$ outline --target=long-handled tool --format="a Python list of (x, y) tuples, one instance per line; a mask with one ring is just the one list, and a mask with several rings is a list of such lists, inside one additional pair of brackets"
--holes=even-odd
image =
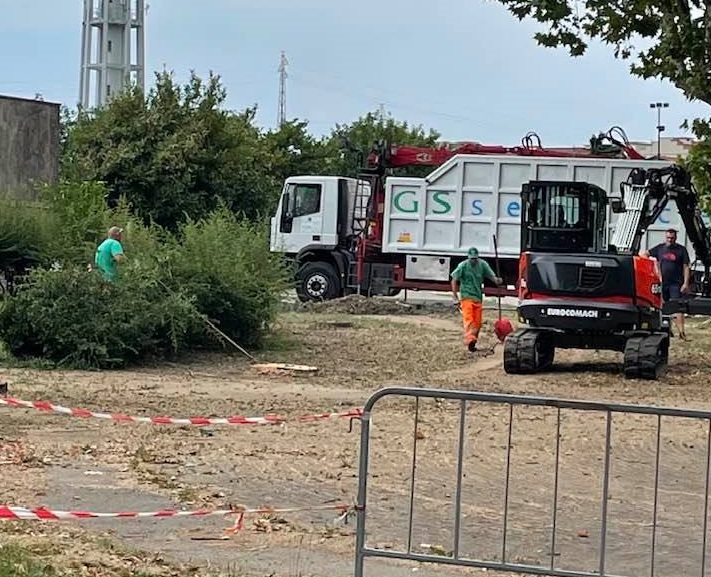
[[(502, 316), (502, 309), (501, 294), (497, 295), (498, 307), (498, 319), (494, 325), (494, 331), (500, 343), (503, 343), (505, 339), (513, 330), (513, 326), (511, 322), (508, 318)], [(495, 255), (496, 275), (501, 278), (500, 266), (499, 262), (497, 240), (496, 235), (493, 235), (493, 240)]]
[[(219, 336), (254, 362), (256, 361), (255, 357), (222, 331), (193, 305), (191, 309), (195, 316), (204, 322), (208, 328), (209, 328)], [(287, 363), (264, 363), (262, 364), (253, 364), (252, 367), (258, 370), (267, 372), (284, 370), (288, 371), (311, 372), (318, 370), (317, 367)], [(165, 290), (171, 294), (175, 294), (173, 290), (167, 285), (163, 281), (159, 280), (159, 284), (163, 286)]]
[[(195, 316), (201, 320), (220, 337), (230, 344), (254, 362), (256, 359), (252, 355), (223, 332), (216, 327), (212, 322), (193, 305), (192, 304), (191, 310)], [(159, 284), (162, 285), (165, 290), (171, 294), (175, 294), (173, 290), (161, 280), (158, 280)]]

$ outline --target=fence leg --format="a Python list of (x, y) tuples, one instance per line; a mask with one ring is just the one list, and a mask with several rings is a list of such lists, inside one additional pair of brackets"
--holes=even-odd
[(361, 428), (358, 491), (356, 506), (356, 532), (355, 555), (355, 566), (354, 577), (363, 577), (364, 573), (364, 569), (365, 527), (367, 485), (369, 458), (369, 451), (370, 413), (367, 409), (361, 416)]

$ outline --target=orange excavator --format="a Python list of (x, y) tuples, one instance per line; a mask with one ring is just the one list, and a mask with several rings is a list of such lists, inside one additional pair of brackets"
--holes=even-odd
[[(699, 199), (688, 172), (681, 166), (671, 165), (665, 168), (634, 169), (620, 187), (619, 194), (611, 194), (596, 185), (584, 182), (532, 181), (522, 186), (521, 250), (518, 285), (518, 316), (522, 326), (507, 336), (504, 345), (504, 370), (510, 374), (533, 373), (547, 370), (553, 364), (555, 349), (591, 349), (623, 352), (623, 373), (628, 378), (655, 379), (668, 362), (670, 338), (670, 315), (677, 312), (698, 315), (711, 315), (711, 231), (699, 206)], [(659, 269), (654, 260), (639, 256), (641, 240), (648, 227), (654, 223), (670, 201), (675, 202), (702, 271), (696, 273), (694, 293), (663, 303)], [(610, 244), (605, 244), (608, 207), (619, 216)]]

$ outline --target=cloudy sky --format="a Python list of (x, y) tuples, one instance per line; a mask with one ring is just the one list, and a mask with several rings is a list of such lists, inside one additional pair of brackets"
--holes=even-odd
[[(648, 103), (659, 100), (671, 103), (662, 118), (669, 136), (684, 134), (678, 127), (684, 119), (708, 113), (706, 105), (688, 102), (678, 90), (657, 80), (643, 81), (630, 76), (627, 63), (614, 60), (610, 49), (598, 46), (582, 59), (570, 59), (564, 51), (539, 48), (532, 39), (536, 24), (516, 21), (502, 6), (489, 0), (365, 0), (354, 2), (323, 0), (148, 0), (147, 27), (147, 81), (152, 83), (152, 72), (167, 67), (182, 81), (192, 68), (202, 76), (212, 70), (221, 75), (229, 94), (229, 106), (237, 110), (257, 103), (259, 123), (268, 128), (276, 123), (278, 95), (278, 67), (281, 50), (285, 50), (290, 63), (287, 90), (287, 116), (309, 120), (313, 133), (328, 132), (335, 124), (349, 122), (381, 105), (396, 118), (438, 129), (447, 140), (473, 140), (493, 144), (517, 144), (527, 131), (537, 131), (544, 145), (569, 145), (586, 143), (590, 135), (619, 124), (632, 139), (655, 139), (656, 116)], [(0, 49), (1, 58), (0, 93), (32, 97), (38, 92), (49, 100), (75, 106), (78, 95), (82, 8), (83, 0), (1, 0)]]

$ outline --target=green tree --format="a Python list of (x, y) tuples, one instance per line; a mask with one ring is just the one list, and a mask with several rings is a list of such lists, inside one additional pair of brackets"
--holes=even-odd
[(75, 167), (77, 163), (76, 150), (71, 147), (70, 136), (77, 122), (78, 116), (77, 112), (70, 109), (66, 106), (62, 106), (60, 110), (59, 158), (59, 171), (62, 178), (66, 180), (70, 179), (75, 175), (76, 171)]
[(188, 217), (200, 218), (208, 214), (222, 199), (233, 210), (252, 218), (262, 213), (267, 206), (273, 183), (265, 176), (271, 168), (266, 148), (254, 123), (255, 109), (236, 114), (223, 108), (226, 94), (218, 76), (211, 74), (205, 82), (193, 73), (185, 86), (176, 85), (171, 72), (156, 73), (156, 84), (146, 95), (135, 86), (112, 98), (108, 105), (95, 111), (79, 111), (75, 119), (65, 119), (66, 132), (62, 152), (63, 178), (73, 181), (103, 181), (107, 186), (110, 203), (123, 195), (143, 219), (174, 230)]
[[(658, 78), (667, 80), (680, 89), (687, 98), (711, 104), (711, 3), (707, 0), (656, 1), (642, 0), (623, 1), (597, 0), (497, 0), (519, 19), (531, 18), (545, 26), (547, 30), (536, 33), (535, 38), (540, 45), (548, 47), (565, 47), (573, 57), (585, 54), (590, 42), (595, 40), (612, 47), (616, 58), (629, 61), (632, 74), (645, 79)], [(711, 198), (711, 174), (708, 167), (711, 156), (711, 147), (707, 142), (711, 133), (708, 119), (696, 119), (692, 123), (693, 132), (701, 141), (697, 148), (691, 152), (689, 165), (702, 193), (707, 199)]]
[[(631, 73), (646, 79), (660, 77), (670, 81), (690, 98), (711, 104), (711, 81), (708, 75), (711, 59), (711, 6), (702, 0), (673, 2), (636, 0), (628, 2), (612, 2), (608, 0), (497, 0), (520, 20), (529, 16), (548, 27), (548, 31), (535, 33), (535, 37), (539, 44), (549, 47), (566, 47), (572, 57), (585, 54), (591, 40), (598, 40), (613, 47), (615, 57), (631, 61)], [(648, 48), (638, 48), (634, 42), (649, 44)]]
[[(329, 147), (333, 151), (331, 163), (328, 169), (330, 173), (351, 176), (355, 174), (376, 144), (380, 142), (396, 145), (421, 146), (428, 147), (435, 146), (440, 134), (432, 129), (427, 130), (420, 125), (411, 125), (406, 121), (398, 121), (390, 115), (384, 115), (379, 112), (369, 112), (349, 125), (343, 125), (337, 124), (330, 137)], [(430, 172), (432, 168), (409, 167), (401, 171), (401, 175), (418, 175)], [(335, 152), (341, 150), (340, 154)]]
[[(273, 151), (261, 131), (255, 124), (257, 108), (253, 107), (238, 114), (231, 114), (228, 119), (228, 132), (231, 136), (231, 145), (225, 149), (223, 158), (226, 166), (224, 185), (224, 191), (221, 197), (222, 201), (214, 206), (225, 206), (234, 212), (242, 215), (251, 220), (270, 214), (281, 186), (279, 170), (279, 159), (273, 155)], [(200, 215), (190, 215), (191, 219), (198, 219)]]
[(329, 173), (335, 160), (339, 158), (339, 153), (329, 140), (323, 138), (319, 139), (309, 134), (307, 121), (293, 120), (285, 123), (277, 129), (265, 133), (265, 143), (268, 150), (272, 165), (271, 175), (275, 178), (275, 192), (272, 198), (273, 202), (277, 201), (281, 183), (289, 176), (300, 175), (320, 175)]

